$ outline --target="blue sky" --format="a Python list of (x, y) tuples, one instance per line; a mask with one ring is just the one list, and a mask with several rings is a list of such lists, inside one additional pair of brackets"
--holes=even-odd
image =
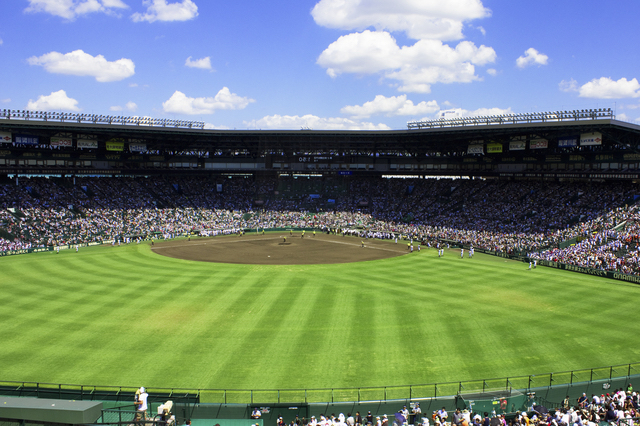
[(252, 0), (3, 0), (3, 25), (0, 29), (0, 56), (5, 64), (0, 85), (0, 109), (27, 109), (204, 121), (209, 129), (297, 129), (372, 130), (405, 129), (408, 121), (437, 118), (440, 111), (453, 110), (464, 116), (611, 107), (619, 120), (640, 123), (640, 56), (637, 51), (640, 2), (636, 0), (605, 1), (493, 0)]

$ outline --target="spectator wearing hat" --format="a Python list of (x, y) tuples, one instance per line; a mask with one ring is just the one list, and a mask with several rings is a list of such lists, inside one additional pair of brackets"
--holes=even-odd
[(147, 416), (148, 402), (148, 395), (144, 387), (140, 387), (136, 392), (135, 400), (134, 404), (136, 407), (136, 419), (146, 420)]

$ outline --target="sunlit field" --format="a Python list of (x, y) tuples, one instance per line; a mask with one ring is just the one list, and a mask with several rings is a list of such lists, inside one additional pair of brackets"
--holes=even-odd
[[(543, 267), (528, 271), (528, 264), (480, 254), (471, 259), (451, 249), (441, 259), (434, 248), (389, 259), (342, 264), (310, 265), (244, 265), (189, 261), (159, 256), (146, 244), (116, 247), (106, 246), (0, 258), (0, 361), (3, 371), (2, 380), (88, 385), (137, 386), (200, 389), (271, 389), (388, 386), (468, 380), (546, 373), (640, 361), (640, 348), (637, 343), (640, 289), (638, 285)], [(353, 237), (355, 251), (360, 241)]]

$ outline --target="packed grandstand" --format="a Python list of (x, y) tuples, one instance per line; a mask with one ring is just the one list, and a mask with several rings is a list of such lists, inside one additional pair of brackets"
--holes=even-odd
[(91, 243), (126, 242), (191, 234), (209, 236), (246, 230), (281, 228), (306, 228), (355, 234), (372, 238), (414, 238), (429, 246), (453, 243), (499, 253), (512, 254), (584, 267), (640, 275), (640, 256), (638, 242), (640, 212), (635, 204), (639, 192), (631, 181), (601, 182), (518, 181), (494, 179), (387, 179), (380, 177), (336, 176), (310, 178), (241, 176), (168, 176), (149, 177), (12, 177), (0, 182), (0, 252)]

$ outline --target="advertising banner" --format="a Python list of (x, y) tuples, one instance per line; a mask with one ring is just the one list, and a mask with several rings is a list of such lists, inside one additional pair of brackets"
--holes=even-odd
[(50, 140), (50, 146), (55, 146), (72, 147), (72, 139), (68, 138), (52, 137)]
[(519, 140), (515, 141), (511, 141), (509, 144), (509, 149), (510, 151), (521, 150), (525, 150), (526, 148), (526, 141), (524, 140)]
[(78, 148), (87, 149), (97, 149), (98, 147), (98, 141), (94, 140), (79, 139), (77, 142), (77, 146)]
[(467, 153), (470, 154), (484, 154), (484, 145), (482, 144), (477, 144), (475, 145), (470, 145), (469, 144)]
[(548, 140), (544, 139), (532, 139), (530, 142), (530, 149), (544, 149), (548, 148)]
[(124, 142), (118, 141), (107, 141), (106, 144), (106, 150), (109, 151), (124, 151)]
[(559, 148), (568, 147), (573, 147), (577, 146), (577, 140), (578, 140), (577, 136), (571, 136), (573, 137), (568, 137), (562, 138), (558, 140), (558, 146)]
[(487, 153), (501, 153), (503, 152), (503, 148), (502, 144), (498, 143), (491, 143), (487, 144)]
[(38, 145), (39, 143), (39, 139), (37, 136), (23, 135), (16, 135), (15, 138), (15, 143), (17, 144), (32, 145)]
[(10, 132), (0, 132), (0, 143), (12, 143), (12, 133)]
[(132, 152), (143, 152), (147, 151), (146, 144), (142, 143), (129, 143), (129, 151)]
[(582, 146), (595, 145), (602, 145), (602, 134), (599, 132), (591, 132), (589, 133), (584, 133), (580, 135), (580, 145)]

